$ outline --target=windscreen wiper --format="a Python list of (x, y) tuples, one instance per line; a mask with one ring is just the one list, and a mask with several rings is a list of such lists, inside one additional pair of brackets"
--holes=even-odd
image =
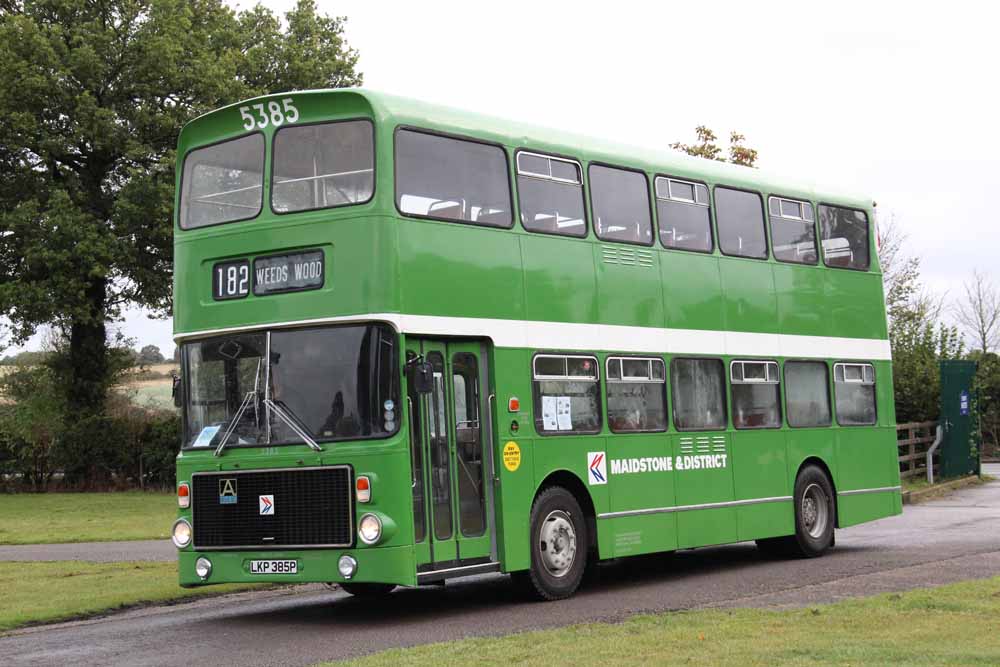
[(293, 418), (290, 409), (286, 412), (286, 408), (280, 406), (270, 398), (264, 397), (264, 404), (289, 426), (293, 432), (315, 451), (323, 452), (323, 448), (302, 428), (296, 422)]
[(256, 400), (257, 391), (249, 391), (246, 395), (234, 416), (228, 425), (221, 441), (214, 453), (216, 457), (220, 456), (229, 438), (232, 434), (251, 402)]

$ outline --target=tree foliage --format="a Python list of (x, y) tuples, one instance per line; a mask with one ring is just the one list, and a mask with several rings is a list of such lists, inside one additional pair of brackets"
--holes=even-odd
[(165, 359), (158, 346), (150, 344), (143, 347), (139, 352), (137, 356), (137, 360), (139, 364), (147, 365), (164, 363)]
[(939, 363), (942, 359), (961, 359), (964, 345), (957, 328), (943, 323), (943, 300), (928, 293), (920, 281), (920, 262), (918, 257), (908, 256), (904, 252), (906, 238), (898, 224), (892, 219), (879, 225), (879, 263), (882, 270), (893, 364), (896, 418), (899, 423), (937, 419), (940, 409), (940, 376)]
[(673, 149), (679, 150), (693, 156), (751, 167), (754, 167), (759, 153), (754, 149), (744, 146), (745, 136), (734, 131), (730, 133), (730, 140), (727, 158), (723, 153), (723, 149), (717, 143), (718, 139), (714, 132), (706, 126), (700, 124), (696, 129), (697, 142), (693, 144), (685, 144), (677, 141), (669, 146)]
[(20, 474), (27, 485), (37, 491), (45, 491), (57, 467), (57, 452), (63, 432), (66, 413), (63, 393), (59, 389), (59, 379), (52, 366), (42, 363), (33, 365), (18, 365), (1, 377), (0, 391), (8, 402), (0, 408), (0, 446), (4, 451), (8, 471)]
[(80, 413), (97, 414), (103, 409), (111, 366), (106, 322), (119, 318), (123, 307), (136, 304), (166, 315), (171, 305), (173, 166), (178, 131), (186, 121), (210, 109), (255, 95), (294, 89), (348, 86), (362, 82), (355, 70), (358, 54), (343, 41), (343, 19), (318, 15), (313, 0), (302, 0), (281, 20), (261, 5), (237, 14), (221, 0), (23, 0), (0, 4), (0, 261), (0, 309), (13, 342), (22, 343), (43, 324), (55, 324), (68, 338), (65, 386), (70, 407)]

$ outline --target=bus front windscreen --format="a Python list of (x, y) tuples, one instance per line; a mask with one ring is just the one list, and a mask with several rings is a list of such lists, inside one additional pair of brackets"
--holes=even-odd
[(397, 336), (389, 326), (375, 324), (369, 325), (290, 329), (227, 335), (184, 344), (184, 387), (185, 428), (184, 445), (190, 448), (217, 448), (225, 441), (225, 447), (303, 443), (299, 430), (317, 442), (387, 437), (397, 430), (400, 413)]

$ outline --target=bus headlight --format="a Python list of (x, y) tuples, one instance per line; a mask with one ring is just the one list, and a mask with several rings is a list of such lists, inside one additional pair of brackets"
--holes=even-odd
[(205, 580), (209, 577), (212, 571), (212, 565), (211, 561), (203, 557), (199, 557), (196, 562), (195, 567), (195, 572), (200, 579)]
[(358, 563), (352, 556), (344, 554), (339, 558), (338, 567), (339, 572), (344, 579), (352, 579), (358, 568)]
[(172, 543), (179, 549), (185, 548), (191, 543), (192, 535), (192, 526), (186, 519), (182, 518), (175, 521), (172, 530)]
[(382, 521), (374, 514), (369, 513), (362, 516), (359, 525), (358, 533), (361, 541), (368, 545), (374, 545), (380, 540), (382, 533)]

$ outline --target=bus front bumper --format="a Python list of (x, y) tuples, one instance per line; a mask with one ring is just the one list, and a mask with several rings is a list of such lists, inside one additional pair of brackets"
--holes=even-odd
[[(201, 551), (186, 549), (179, 552), (179, 583), (184, 588), (226, 583), (340, 583), (345, 581), (416, 585), (416, 571), (413, 548), (408, 546), (344, 549), (251, 551)], [(252, 561), (295, 561), (295, 573), (256, 574), (251, 572)], [(351, 556), (356, 563), (356, 572), (348, 579), (341, 574), (338, 564), (343, 555)], [(211, 566), (207, 576), (200, 577), (195, 567), (199, 558), (207, 559)]]

